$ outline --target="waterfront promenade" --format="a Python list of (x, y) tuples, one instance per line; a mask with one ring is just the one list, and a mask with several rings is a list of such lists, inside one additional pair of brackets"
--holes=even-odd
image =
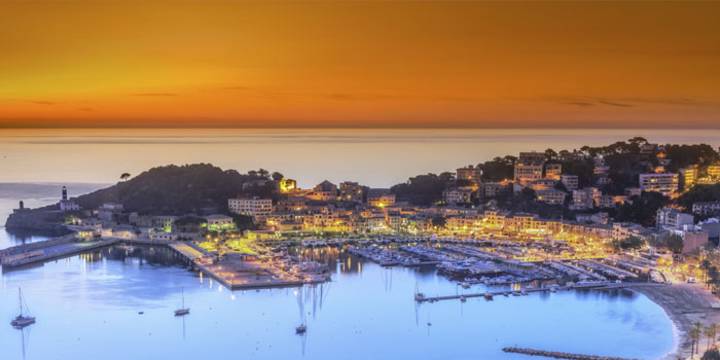
[(2, 250), (0, 254), (0, 261), (3, 271), (10, 271), (99, 249), (115, 245), (123, 244), (132, 246), (141, 245), (166, 247), (173, 250), (182, 257), (194, 269), (202, 272), (219, 282), (224, 286), (232, 290), (280, 287), (293, 287), (324, 282), (328, 280), (328, 274), (291, 274), (275, 268), (270, 264), (266, 264), (256, 261), (246, 261), (241, 257), (227, 256), (219, 260), (213, 255), (198, 247), (188, 243), (176, 241), (156, 241), (115, 238), (102, 238), (86, 241), (77, 241), (71, 234), (62, 237), (42, 242), (20, 245)]

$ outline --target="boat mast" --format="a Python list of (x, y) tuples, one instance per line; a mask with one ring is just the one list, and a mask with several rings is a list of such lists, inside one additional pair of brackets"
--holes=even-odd
[(182, 309), (185, 309), (184, 296), (184, 288), (181, 288), (182, 298)]
[(23, 313), (22, 298), (21, 288), (19, 286), (18, 290), (19, 302), (19, 314), (21, 317)]

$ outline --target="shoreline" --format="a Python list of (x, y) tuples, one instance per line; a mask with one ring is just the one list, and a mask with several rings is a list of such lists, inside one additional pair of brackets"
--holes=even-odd
[[(699, 284), (674, 284), (665, 286), (654, 287), (634, 286), (627, 286), (626, 288), (646, 296), (662, 308), (673, 323), (673, 334), (675, 345), (672, 351), (661, 358), (663, 360), (690, 359), (691, 355), (691, 340), (688, 334), (694, 323), (699, 322), (705, 326), (712, 323), (720, 323), (720, 309), (712, 308), (713, 304), (720, 303), (717, 298)], [(701, 335), (699, 357), (703, 354), (706, 343)]]

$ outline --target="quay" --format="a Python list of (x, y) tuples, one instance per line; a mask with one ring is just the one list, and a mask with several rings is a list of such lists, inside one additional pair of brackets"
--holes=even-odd
[(589, 355), (568, 353), (562, 352), (538, 350), (537, 349), (513, 347), (506, 347), (501, 350), (507, 353), (512, 353), (552, 358), (558, 359), (581, 360), (637, 360), (635, 359), (607, 356)]
[(27, 244), (32, 246), (21, 245), (22, 249), (13, 249), (0, 256), (0, 264), (2, 265), (3, 271), (30, 265), (36, 263), (44, 262), (58, 259), (109, 246), (116, 244), (122, 240), (113, 238), (100, 240), (80, 242), (63, 239), (60, 241), (52, 241), (42, 242)]
[(20, 245), (2, 250), (0, 254), (0, 263), (3, 271), (12, 271), (35, 264), (51, 261), (115, 245), (141, 245), (165, 247), (171, 249), (184, 258), (191, 268), (202, 272), (229, 289), (236, 290), (287, 287), (297, 287), (306, 284), (318, 284), (328, 280), (328, 274), (308, 274), (301, 278), (286, 276), (278, 276), (268, 266), (255, 262), (248, 262), (241, 258), (230, 258), (217, 261), (215, 256), (192, 244), (176, 241), (157, 241), (115, 238), (105, 238), (89, 241), (77, 241), (73, 235), (67, 235), (62, 237), (46, 241)]

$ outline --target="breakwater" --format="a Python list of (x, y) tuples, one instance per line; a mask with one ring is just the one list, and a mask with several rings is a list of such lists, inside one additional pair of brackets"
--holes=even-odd
[(504, 352), (522, 354), (532, 356), (548, 357), (558, 359), (581, 360), (638, 360), (634, 359), (608, 356), (588, 355), (553, 351), (547, 351), (528, 348), (510, 347), (506, 347), (502, 349)]

